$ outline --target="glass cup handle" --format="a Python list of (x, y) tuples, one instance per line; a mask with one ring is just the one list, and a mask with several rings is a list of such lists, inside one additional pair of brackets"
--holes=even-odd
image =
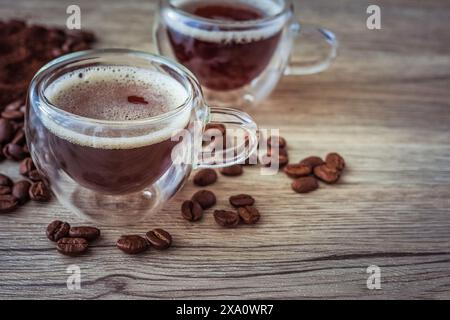
[(206, 124), (224, 124), (227, 128), (232, 127), (235, 129), (241, 130), (242, 136), (246, 139), (241, 139), (241, 143), (232, 144), (228, 149), (228, 145), (223, 151), (223, 161), (217, 163), (215, 158), (210, 156), (210, 151), (202, 148), (199, 156), (199, 160), (195, 168), (217, 168), (230, 166), (236, 164), (243, 164), (248, 157), (256, 151), (258, 143), (257, 142), (257, 126), (253, 119), (246, 113), (235, 109), (222, 107), (206, 107), (208, 108), (206, 120)]
[(290, 61), (284, 72), (287, 75), (304, 75), (317, 73), (326, 70), (337, 55), (338, 41), (334, 33), (329, 30), (319, 27), (311, 25), (300, 25), (297, 21), (290, 26), (290, 31), (293, 35), (294, 39), (293, 44), (293, 48), (291, 52)]

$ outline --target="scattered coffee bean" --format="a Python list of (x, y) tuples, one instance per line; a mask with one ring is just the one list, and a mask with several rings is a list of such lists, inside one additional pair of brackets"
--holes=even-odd
[(10, 188), (13, 184), (12, 180), (7, 176), (3, 174), (0, 174), (0, 186), (10, 186)]
[(22, 99), (18, 99), (8, 104), (4, 109), (6, 111), (16, 111), (20, 109), (24, 104), (24, 101)]
[(321, 165), (325, 163), (320, 157), (316, 156), (310, 156), (300, 161), (300, 164), (303, 165), (309, 165), (313, 170), (315, 166)]
[(10, 143), (6, 145), (5, 145), (3, 149), (3, 153), (6, 158), (10, 160), (19, 161), (24, 159), (27, 157), (27, 153), (23, 151), (23, 147), (17, 144)]
[(31, 186), (29, 190), (29, 195), (31, 200), (43, 202), (49, 201), (51, 197), (51, 194), (49, 190), (46, 186), (42, 181), (37, 181), (39, 182), (34, 182)]
[(255, 207), (251, 206), (246, 206), (244, 207), (238, 207), (237, 211), (242, 221), (246, 224), (255, 224), (260, 218), (260, 214), (258, 210)]
[(74, 238), (82, 238), (88, 241), (93, 241), (97, 239), (100, 235), (100, 231), (98, 228), (89, 226), (78, 226), (76, 227), (71, 227), (69, 231), (69, 237)]
[(240, 220), (240, 218), (237, 212), (224, 210), (215, 210), (214, 212), (214, 216), (216, 223), (224, 227), (231, 228), (232, 228), (237, 226)]
[(22, 205), (26, 203), (29, 199), (29, 190), (31, 186), (30, 182), (26, 181), (27, 180), (23, 180), (15, 183), (12, 189), (12, 195), (16, 198), (17, 198), (20, 205)]
[(267, 145), (271, 147), (272, 148), (277, 148), (275, 147), (282, 148), (280, 149), (286, 148), (287, 144), (285, 139), (282, 137), (276, 136), (272, 136), (267, 139)]
[(10, 142), (14, 135), (14, 130), (12, 125), (10, 121), (6, 119), (1, 118), (0, 121), (0, 145)]
[(325, 159), (326, 164), (330, 167), (336, 168), (337, 170), (342, 171), (345, 167), (345, 162), (343, 158), (337, 153), (329, 153), (326, 157), (326, 161)]
[(21, 111), (17, 110), (6, 110), (1, 113), (1, 117), (8, 120), (21, 120), (24, 118), (24, 114)]
[(243, 171), (243, 169), (241, 165), (237, 164), (235, 165), (234, 165), (226, 167), (220, 169), (220, 173), (226, 176), (237, 176), (242, 175)]
[(194, 184), (198, 185), (199, 186), (205, 186), (210, 185), (216, 182), (217, 180), (217, 174), (215, 170), (211, 169), (202, 169), (195, 174), (194, 179)]
[(80, 238), (63, 238), (57, 241), (57, 245), (56, 247), (58, 251), (62, 254), (70, 256), (75, 256), (83, 253), (87, 251), (88, 247), (88, 243), (86, 239)]
[(162, 229), (155, 229), (146, 233), (146, 238), (147, 240), (155, 249), (162, 250), (169, 248), (172, 242), (172, 238), (170, 234), (166, 231)]
[(301, 177), (297, 179), (292, 182), (292, 188), (295, 192), (300, 193), (307, 193), (316, 190), (319, 186), (317, 181), (314, 177), (310, 176), (306, 177)]
[(251, 206), (253, 205), (255, 201), (253, 197), (249, 195), (245, 194), (238, 194), (240, 195), (235, 195), (230, 197), (229, 200), (230, 204), (235, 207)]
[(31, 171), (36, 169), (34, 164), (31, 158), (30, 157), (26, 157), (20, 164), (19, 169), (20, 174), (26, 177), (28, 177), (28, 176)]
[(316, 166), (313, 171), (316, 177), (324, 182), (331, 184), (335, 183), (339, 180), (340, 176), (340, 171), (334, 167), (331, 167), (326, 164)]
[(118, 240), (116, 244), (119, 249), (128, 254), (135, 254), (140, 253), (144, 251), (148, 248), (148, 244), (147, 240), (142, 237), (138, 235), (122, 235)]
[(283, 169), (284, 172), (289, 176), (293, 178), (297, 178), (299, 177), (306, 176), (312, 173), (312, 169), (311, 166), (307, 165), (299, 164), (287, 164)]
[(37, 169), (33, 169), (35, 170), (31, 170), (28, 174), (28, 178), (33, 181), (36, 182), (42, 180), (42, 178)]
[(0, 213), (8, 213), (13, 211), (18, 207), (19, 203), (17, 198), (16, 198), (12, 195), (6, 194), (8, 195), (0, 195)]
[(288, 156), (282, 155), (281, 154), (276, 158), (267, 156), (264, 162), (266, 167), (270, 167), (281, 168), (288, 164), (289, 160)]
[(187, 200), (183, 202), (181, 209), (182, 217), (187, 220), (190, 221), (197, 221), (201, 219), (203, 215), (203, 210), (201, 205), (197, 202), (195, 201)]
[(0, 195), (4, 195), (11, 194), (12, 192), (12, 188), (8, 186), (0, 186)]
[(205, 210), (215, 205), (216, 203), (216, 197), (214, 193), (208, 190), (200, 190), (193, 195), (191, 199), (193, 201), (199, 203), (201, 207)]
[(68, 223), (57, 220), (56, 220), (52, 222), (47, 226), (46, 234), (48, 239), (52, 241), (57, 241), (65, 237), (69, 234), (70, 226)]

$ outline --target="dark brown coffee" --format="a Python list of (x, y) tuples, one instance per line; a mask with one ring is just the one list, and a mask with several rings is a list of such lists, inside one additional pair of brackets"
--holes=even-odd
[(45, 94), (52, 104), (65, 111), (85, 118), (98, 120), (130, 122), (129, 127), (124, 126), (128, 133), (136, 128), (132, 137), (123, 136), (122, 132), (112, 131), (107, 124), (103, 128), (100, 123), (94, 130), (101, 134), (85, 134), (73, 131), (69, 128), (41, 118), (50, 150), (55, 155), (57, 166), (78, 183), (83, 186), (107, 194), (121, 194), (139, 191), (149, 186), (165, 173), (172, 164), (171, 153), (177, 142), (170, 140), (175, 130), (184, 128), (187, 124), (188, 119), (179, 117), (166, 126), (138, 127), (131, 121), (150, 118), (170, 111), (182, 104), (187, 99), (187, 91), (175, 80), (162, 74), (142, 69), (127, 67), (92, 67), (71, 72), (58, 79), (45, 90)]
[(238, 89), (248, 84), (263, 72), (271, 60), (280, 40), (282, 25), (272, 25), (250, 30), (238, 30), (220, 26), (220, 22), (245, 22), (257, 20), (278, 14), (281, 9), (275, 2), (267, 0), (249, 1), (232, 1), (228, 0), (219, 1), (201, 0), (199, 1), (182, 1), (177, 7), (183, 11), (201, 18), (205, 18), (219, 23), (213, 26), (194, 22), (190, 24), (181, 21), (174, 16), (167, 15), (167, 29), (168, 37), (176, 59), (192, 71), (197, 77), (202, 85), (208, 88), (222, 91)]

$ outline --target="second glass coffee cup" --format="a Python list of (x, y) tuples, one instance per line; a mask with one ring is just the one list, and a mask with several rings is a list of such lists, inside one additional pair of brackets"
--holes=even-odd
[(334, 34), (330, 31), (323, 28), (300, 24), (295, 18), (292, 0), (161, 0), (154, 27), (154, 37), (159, 53), (177, 60), (195, 74), (204, 90), (208, 103), (223, 106), (238, 106), (255, 105), (261, 102), (273, 91), (281, 76), (311, 74), (326, 70), (336, 55), (338, 43)]
[[(182, 66), (164, 57), (128, 50), (110, 49), (85, 51), (67, 55), (50, 62), (37, 73), (30, 84), (27, 100), (26, 131), (28, 145), (33, 161), (60, 202), (69, 209), (85, 218), (107, 225), (125, 225), (135, 223), (151, 213), (155, 213), (178, 191), (189, 176), (193, 168), (220, 167), (242, 162), (256, 150), (256, 124), (246, 113), (228, 108), (209, 107), (205, 104), (200, 86), (194, 76)], [(225, 125), (233, 132), (243, 132), (241, 142), (226, 147), (221, 163), (202, 146), (202, 136), (207, 123)]]

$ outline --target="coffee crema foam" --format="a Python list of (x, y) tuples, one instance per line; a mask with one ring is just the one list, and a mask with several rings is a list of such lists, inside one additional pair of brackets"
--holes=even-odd
[[(180, 15), (170, 8), (164, 10), (162, 14), (167, 25), (171, 29), (177, 32), (196, 39), (208, 42), (219, 43), (247, 43), (257, 41), (271, 37), (280, 31), (286, 23), (285, 19), (278, 19), (267, 25), (266, 26), (247, 31), (221, 31), (216, 28), (209, 30), (201, 29), (184, 22), (186, 18), (180, 17)], [(270, 17), (279, 14), (283, 8), (281, 4), (271, 0), (240, 0), (230, 2), (230, 5), (237, 5), (242, 4), (264, 12), (265, 16)], [(190, 0), (175, 0), (171, 2), (174, 6), (183, 10), (183, 5), (197, 2)], [(237, 25), (241, 24), (244, 26), (250, 21), (245, 21), (241, 22), (233, 21), (232, 24)], [(208, 4), (218, 3), (224, 5), (228, 4), (226, 0), (222, 1), (209, 3)]]
[[(59, 137), (79, 145), (105, 149), (130, 149), (154, 144), (171, 138), (174, 133), (187, 126), (191, 111), (189, 107), (167, 120), (163, 120), (160, 124), (133, 124), (132, 120), (143, 120), (167, 113), (182, 105), (188, 99), (188, 94), (185, 88), (177, 81), (166, 75), (154, 71), (131, 67), (117, 66), (100, 66), (81, 69), (67, 73), (54, 81), (45, 89), (44, 94), (49, 102), (60, 109), (72, 114), (89, 119), (106, 121), (105, 128), (100, 123), (97, 128), (91, 128), (95, 126), (86, 121), (86, 132), (91, 131), (93, 135), (85, 134), (71, 130), (68, 126), (73, 125), (74, 120), (53, 121), (42, 113), (40, 115), (41, 120), (46, 128), (54, 134)], [(130, 120), (130, 127), (125, 126), (123, 132), (132, 132), (133, 136), (117, 137), (117, 132), (108, 128), (108, 121), (120, 121), (126, 124)], [(131, 103), (127, 100), (129, 96), (142, 97), (148, 104)], [(112, 137), (102, 136), (107, 134), (110, 129)]]

